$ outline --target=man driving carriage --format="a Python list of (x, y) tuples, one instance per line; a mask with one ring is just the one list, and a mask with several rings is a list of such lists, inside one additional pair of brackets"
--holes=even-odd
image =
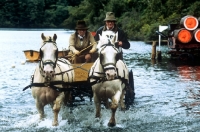
[(121, 54), (120, 55), (120, 59), (123, 59), (122, 53), (122, 49), (121, 48), (125, 49), (129, 49), (130, 47), (130, 43), (129, 43), (125, 34), (123, 30), (122, 30), (117, 26), (116, 21), (115, 14), (112, 12), (107, 12), (106, 14), (106, 18), (104, 19), (105, 25), (101, 27), (96, 31), (96, 35), (94, 37), (96, 41), (99, 41), (100, 37), (99, 39), (99, 34), (102, 35), (102, 31), (105, 31), (110, 30), (116, 33), (118, 33), (118, 36), (116, 44), (115, 42), (116, 48), (117, 46)]
[(88, 31), (88, 27), (86, 25), (85, 21), (81, 20), (78, 20), (75, 29), (76, 29), (75, 33), (71, 34), (71, 35), (69, 39), (69, 45), (70, 53), (68, 54), (71, 54), (72, 58), (71, 62), (74, 63), (78, 63), (91, 62), (92, 56), (92, 55), (96, 50), (96, 45), (97, 45), (95, 40), (91, 33)]

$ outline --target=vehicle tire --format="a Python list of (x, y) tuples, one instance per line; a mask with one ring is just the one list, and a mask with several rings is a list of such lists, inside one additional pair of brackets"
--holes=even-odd
[(131, 69), (129, 72), (129, 83), (126, 87), (125, 102), (127, 110), (130, 106), (131, 105), (134, 103), (135, 95), (134, 86), (134, 82), (133, 73)]

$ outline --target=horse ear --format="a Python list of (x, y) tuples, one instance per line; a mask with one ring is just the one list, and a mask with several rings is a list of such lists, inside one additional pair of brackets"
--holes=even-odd
[(53, 40), (54, 41), (56, 41), (57, 37), (56, 33), (55, 35), (54, 33)]
[(46, 38), (42, 32), (41, 37), (43, 40), (46, 40)]

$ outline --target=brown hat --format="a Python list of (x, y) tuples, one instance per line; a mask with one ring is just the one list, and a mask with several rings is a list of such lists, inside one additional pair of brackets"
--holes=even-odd
[(86, 25), (85, 21), (83, 20), (78, 20), (75, 28), (76, 30), (79, 29), (83, 29), (87, 30), (88, 28)]
[(112, 12), (107, 12), (106, 15), (106, 19), (105, 17), (104, 21), (116, 21), (115, 14)]

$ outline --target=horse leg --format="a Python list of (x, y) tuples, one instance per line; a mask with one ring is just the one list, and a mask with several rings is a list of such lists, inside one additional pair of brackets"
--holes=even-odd
[(57, 126), (58, 124), (58, 114), (60, 110), (61, 106), (65, 96), (64, 93), (61, 93), (56, 99), (54, 102), (53, 109), (54, 116), (54, 120), (52, 124), (53, 126)]
[(71, 104), (73, 103), (71, 92), (68, 92), (68, 91), (64, 93), (65, 95), (64, 104), (67, 105), (68, 103)]
[(122, 93), (120, 98), (120, 102), (121, 110), (125, 110), (124, 95), (125, 97), (125, 90), (122, 90)]
[(111, 116), (111, 117), (108, 123), (108, 126), (112, 127), (116, 125), (115, 114), (118, 107), (119, 101), (121, 96), (121, 92), (120, 91), (116, 91), (118, 92), (113, 96), (111, 106), (110, 108), (112, 113)]
[(101, 103), (99, 99), (94, 92), (94, 101), (96, 109), (96, 113), (95, 116), (96, 118), (100, 118), (101, 108)]
[(108, 126), (112, 127), (116, 125), (115, 114), (117, 109), (117, 105), (113, 105), (115, 106), (111, 106), (111, 110), (112, 114), (108, 124)]
[(42, 120), (44, 117), (44, 105), (37, 100), (36, 101), (36, 107), (38, 111), (40, 116), (40, 120)]

